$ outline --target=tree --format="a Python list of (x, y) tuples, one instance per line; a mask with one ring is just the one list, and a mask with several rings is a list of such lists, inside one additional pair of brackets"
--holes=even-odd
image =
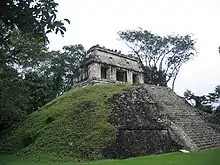
[[(39, 109), (48, 102), (67, 91), (72, 87), (74, 78), (78, 77), (78, 69), (80, 62), (84, 59), (86, 52), (82, 45), (76, 45), (64, 46), (62, 51), (53, 51), (49, 52), (44, 46), (44, 45), (39, 42), (25, 40), (27, 42), (22, 42), (23, 38), (18, 34), (16, 38), (16, 42), (12, 41), (13, 45), (11, 45), (17, 54), (12, 51), (7, 51), (6, 49), (4, 53), (9, 60), (2, 61), (6, 63), (4, 63), (4, 69), (0, 71), (0, 124), (1, 128), (0, 131), (4, 130), (10, 127), (15, 123), (24, 120), (27, 114), (29, 114)], [(17, 46), (22, 47), (18, 53), (16, 50)], [(22, 59), (27, 56), (26, 60)]]
[(0, 64), (1, 68), (7, 67), (11, 67), (15, 68), (19, 67), (19, 69), (23, 71), (29, 68), (29, 67), (33, 67), (39, 65), (40, 62), (45, 60), (46, 56), (47, 48), (43, 42), (38, 38), (33, 37), (28, 34), (25, 34), (18, 30), (13, 30), (15, 31), (12, 31), (9, 39), (8, 39), (10, 43), (11, 44), (6, 47), (2, 47), (1, 51), (1, 55), (0, 59), (1, 63)]
[(27, 103), (26, 94), (22, 83), (22, 79), (18, 74), (18, 72), (14, 68), (8, 67), (0, 71), (0, 131), (4, 130), (11, 126), (16, 122), (22, 121), (25, 117), (26, 116), (25, 109), (26, 101)]
[(57, 51), (52, 51), (49, 53), (50, 58), (45, 67), (46, 69), (44, 72), (44, 76), (47, 75), (47, 77), (51, 80), (54, 93), (55, 97), (60, 95), (69, 90), (73, 85), (73, 79), (79, 76), (79, 72), (78, 71), (80, 63), (84, 60), (86, 53), (84, 47), (80, 44), (77, 45), (73, 45), (65, 46), (63, 48), (63, 52)]
[(184, 96), (186, 99), (187, 100), (194, 100), (195, 102), (195, 107), (196, 107), (206, 112), (211, 113), (216, 112), (220, 110), (220, 85), (219, 85), (215, 87), (215, 89), (213, 93), (209, 93), (206, 95), (198, 96), (193, 93), (192, 92), (188, 90), (185, 93), (184, 91)]
[[(172, 81), (172, 89), (174, 89), (174, 84), (180, 69), (182, 65), (191, 59), (196, 55), (195, 42), (190, 35), (181, 36), (177, 35), (170, 35), (162, 37), (156, 34), (154, 34), (146, 30), (138, 29), (140, 30), (130, 30), (122, 31), (118, 32), (119, 36), (120, 36), (121, 40), (125, 41), (126, 45), (131, 49), (133, 54), (137, 56), (143, 67), (146, 72), (146, 77), (148, 77), (147, 83), (153, 83), (153, 84), (166, 86), (169, 81)], [(156, 75), (157, 76), (151, 77), (147, 75)]]
[(40, 62), (43, 62), (46, 58), (46, 53), (47, 49), (42, 41), (41, 43), (37, 38), (29, 36), (28, 34), (24, 34), (18, 30), (14, 30), (11, 34), (10, 38), (8, 40), (10, 41), (10, 45), (1, 48), (0, 51), (0, 117), (0, 122), (1, 130), (6, 129), (12, 125), (16, 122), (22, 121), (30, 110), (28, 105), (29, 101), (27, 90), (24, 81), (25, 73), (35, 70), (38, 66)]
[(195, 107), (208, 113), (212, 113), (212, 111), (213, 107), (208, 103), (210, 103), (207, 96), (203, 95), (202, 96), (198, 96), (191, 92), (192, 91), (186, 90), (188, 91), (184, 92), (184, 97), (187, 98), (185, 99), (190, 101), (193, 100), (195, 101), (195, 105), (194, 105)]
[(27, 99), (26, 106), (28, 108), (24, 109), (28, 114), (29, 114), (39, 109), (43, 106), (48, 102), (55, 98), (53, 95), (52, 82), (43, 75), (39, 73), (36, 71), (33, 71), (26, 73), (22, 82), (25, 88), (25, 91)]
[(216, 98), (220, 99), (220, 85), (218, 85), (217, 87), (216, 85), (215, 92)]
[[(0, 3), (0, 123), (1, 131), (10, 127), (16, 122), (22, 121), (28, 113), (30, 113), (38, 109), (48, 101), (53, 98), (51, 83), (48, 78), (47, 80), (41, 72), (45, 72), (41, 70), (43, 63), (49, 59), (49, 54), (46, 45), (48, 40), (46, 35), (51, 32), (60, 33), (63, 35), (66, 30), (63, 21), (57, 20), (56, 14), (57, 12), (56, 8), (58, 4), (53, 1), (55, 0), (1, 0)], [(63, 19), (67, 22), (70, 23), (68, 19)]]
[[(47, 40), (46, 34), (54, 31), (56, 33), (60, 32), (63, 35), (66, 30), (63, 21), (57, 20), (57, 8), (58, 4), (53, 0), (1, 0), (0, 3), (0, 43), (5, 45), (10, 44), (9, 40), (11, 33), (15, 28), (19, 29), (22, 33), (31, 35), (35, 37), (41, 38), (43, 41)], [(71, 22), (67, 19), (63, 19), (67, 22), (69, 23)]]

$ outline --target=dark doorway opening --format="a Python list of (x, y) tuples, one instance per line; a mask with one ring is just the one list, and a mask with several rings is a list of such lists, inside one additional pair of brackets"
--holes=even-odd
[(117, 70), (116, 73), (116, 80), (118, 81), (127, 82), (127, 72), (125, 71)]
[(138, 74), (133, 74), (132, 78), (133, 76), (133, 84), (138, 84), (139, 83), (138, 78)]
[(101, 67), (101, 78), (103, 79), (107, 79), (107, 69), (109, 68)]

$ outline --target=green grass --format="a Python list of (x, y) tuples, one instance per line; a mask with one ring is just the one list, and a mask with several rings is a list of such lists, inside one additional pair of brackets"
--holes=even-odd
[(115, 143), (116, 136), (116, 131), (114, 127), (108, 123), (108, 118), (110, 114), (110, 104), (107, 100), (114, 95), (133, 88), (133, 86), (126, 84), (116, 85), (110, 84), (108, 85), (100, 85), (74, 89), (57, 98), (45, 105), (42, 109), (31, 114), (23, 124), (10, 136), (4, 140), (1, 140), (0, 144), (0, 148), (14, 152), (23, 157), (27, 158), (29, 157), (41, 160), (72, 161), (79, 161), (84, 160), (99, 159), (103, 157), (99, 152), (105, 150)]
[(9, 155), (4, 156), (0, 156), (1, 165), (219, 165), (220, 163), (220, 149), (211, 149), (213, 150), (209, 150), (192, 153), (172, 153), (160, 155), (156, 155), (139, 157), (122, 160), (108, 160), (94, 161), (86, 163), (72, 163), (68, 162), (64, 163), (49, 162), (45, 162), (29, 160), (22, 160), (21, 158)]

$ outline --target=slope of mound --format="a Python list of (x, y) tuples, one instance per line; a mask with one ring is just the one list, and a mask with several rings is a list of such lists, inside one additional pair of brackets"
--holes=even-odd
[(33, 157), (41, 159), (47, 159), (60, 160), (58, 159), (67, 160), (85, 160), (101, 158), (103, 157), (103, 153), (108, 150), (114, 145), (116, 136), (116, 131), (112, 125), (108, 123), (108, 117), (110, 114), (110, 103), (106, 101), (113, 96), (113, 95), (132, 88), (132, 86), (124, 84), (118, 85), (108, 84), (110, 85), (100, 85), (74, 89), (55, 99), (47, 104), (40, 110), (30, 114), (26, 121), (9, 137), (3, 141), (0, 145), (4, 149), (12, 151), (16, 151), (19, 155), (27, 157)]

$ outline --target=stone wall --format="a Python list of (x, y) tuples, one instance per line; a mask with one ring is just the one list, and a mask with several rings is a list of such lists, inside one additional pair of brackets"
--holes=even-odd
[(86, 58), (92, 58), (92, 59), (97, 61), (103, 63), (116, 66), (119, 67), (125, 68), (126, 69), (133, 70), (137, 72), (143, 72), (142, 68), (139, 62), (138, 58), (129, 56), (127, 55), (122, 54), (120, 51), (118, 51), (107, 49), (103, 47), (97, 45), (90, 48), (87, 53)]
[(88, 79), (84, 81), (80, 82), (74, 84), (72, 88), (80, 87), (84, 87), (94, 85), (109, 84), (120, 84), (125, 82), (123, 82), (117, 81), (104, 79), (98, 78), (91, 78), (93, 79)]
[[(113, 157), (124, 158), (152, 154), (165, 153), (181, 149), (185, 149), (191, 151), (198, 151), (198, 150), (216, 147), (220, 147), (220, 133), (213, 128), (214, 123), (209, 122), (209, 116), (201, 111), (189, 105), (185, 100), (174, 93), (170, 88), (152, 85), (143, 84), (129, 91), (115, 95), (110, 99), (108, 100), (111, 106), (111, 114), (109, 117), (109, 123), (116, 127), (117, 133), (116, 144), (110, 148), (106, 153), (107, 157)], [(121, 82), (106, 80), (102, 81), (101, 79), (95, 79), (77, 84), (80, 87), (97, 84), (116, 83), (121, 83)]]
[(126, 58), (126, 56), (120, 56), (113, 54), (109, 52), (106, 52), (98, 50), (94, 50), (94, 55), (93, 55), (97, 61), (98, 62), (110, 65), (113, 65), (120, 68), (124, 68), (130, 70), (132, 70), (138, 72), (143, 72), (142, 68), (141, 67), (141, 66), (137, 60), (138, 59), (134, 59)]
[(164, 118), (163, 114), (160, 111), (157, 104), (148, 94), (141, 86), (129, 92), (119, 95), (114, 96), (111, 100), (109, 100), (112, 104), (112, 114), (110, 117), (109, 121), (118, 131), (117, 143), (116, 148), (117, 156), (123, 158), (143, 155), (163, 153), (174, 151), (183, 147), (178, 144), (171, 138), (169, 130), (166, 124), (165, 124), (159, 120)]
[(88, 68), (88, 77), (89, 79), (96, 78), (101, 78), (101, 65), (98, 63), (93, 63), (89, 65)]
[(145, 89), (149, 94), (158, 104), (163, 110), (164, 114), (170, 122), (167, 123), (171, 131), (175, 133), (176, 137), (181, 141), (185, 149), (192, 151), (198, 151), (196, 150), (211, 148), (216, 147), (220, 147), (220, 134), (214, 129), (213, 129), (212, 125), (207, 118), (209, 118), (209, 114), (205, 113), (198, 109), (189, 105), (184, 98), (180, 97), (173, 92), (170, 88), (158, 86), (148, 85), (144, 85)]
[[(107, 72), (105, 78), (106, 79), (114, 81), (125, 81), (129, 83), (134, 83), (133, 75), (136, 74), (137, 78), (135, 83), (144, 83), (143, 72), (143, 70), (139, 61), (135, 58), (123, 55), (121, 53), (104, 48), (97, 46), (93, 46), (88, 52), (85, 60), (81, 66), (81, 70), (82, 72), (79, 78), (79, 81), (85, 80), (86, 75), (87, 79), (100, 78), (104, 79), (103, 78), (102, 74), (104, 69), (102, 68), (105, 68)], [(122, 71), (124, 75), (118, 76), (116, 75), (121, 73)], [(123, 77), (121, 79), (117, 78), (119, 77)]]
[(201, 111), (189, 105), (185, 100), (174, 93), (170, 88), (151, 85), (142, 85), (132, 90), (115, 96), (108, 101), (112, 104), (112, 110), (109, 122), (118, 130), (117, 143), (115, 151), (117, 156), (123, 158), (143, 155), (163, 153), (185, 149), (191, 151), (197, 151), (201, 149), (220, 147), (220, 134), (212, 127), (207, 119), (208, 115), (201, 113)]

